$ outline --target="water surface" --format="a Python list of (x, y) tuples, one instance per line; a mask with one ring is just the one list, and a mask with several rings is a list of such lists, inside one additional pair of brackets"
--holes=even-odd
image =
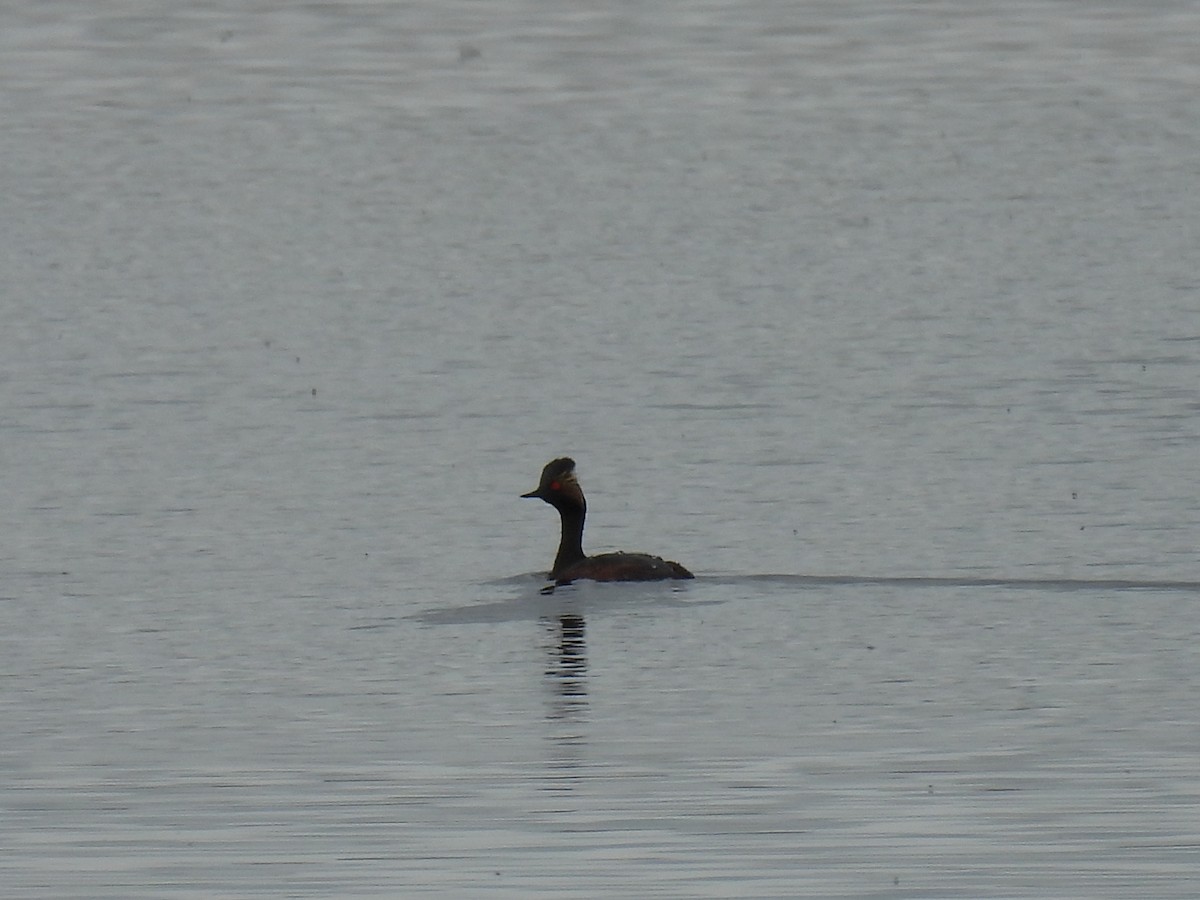
[[(661, 4), (641, 10), (580, 4), (309, 5), (60, 3), (14, 9), (0, 39), (4, 216), (0, 218), (2, 484), (0, 875), (13, 897), (1195, 897), (1200, 867), (1198, 513), (1200, 306), (1193, 263), (1199, 216), (1193, 5), (1027, 2), (991, 11), (957, 3)], [(589, 497), (588, 548), (660, 552), (697, 572), (695, 582), (541, 589), (557, 535), (552, 510), (519, 500), (548, 458), (572, 454)]]

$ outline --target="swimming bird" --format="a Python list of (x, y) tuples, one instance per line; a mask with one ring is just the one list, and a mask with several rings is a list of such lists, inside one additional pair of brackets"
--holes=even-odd
[(564, 585), (579, 579), (602, 581), (653, 581), (671, 579), (692, 579), (694, 575), (679, 563), (648, 554), (619, 552), (588, 556), (582, 550), (582, 537), (586, 513), (586, 500), (575, 473), (576, 464), (572, 459), (565, 457), (550, 461), (543, 469), (538, 488), (521, 496), (525, 498), (539, 498), (557, 509), (561, 518), (561, 538), (557, 554), (548, 577), (557, 584)]

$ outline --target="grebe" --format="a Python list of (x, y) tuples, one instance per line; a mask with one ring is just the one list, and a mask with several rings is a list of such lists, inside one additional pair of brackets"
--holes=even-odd
[(564, 585), (578, 579), (589, 579), (597, 581), (653, 581), (669, 579), (692, 579), (692, 573), (678, 563), (647, 554), (616, 552), (587, 557), (582, 550), (582, 537), (586, 513), (586, 500), (575, 474), (575, 461), (566, 457), (553, 460), (544, 467), (538, 488), (521, 496), (525, 498), (540, 498), (557, 509), (561, 518), (561, 541), (549, 576), (556, 584)]

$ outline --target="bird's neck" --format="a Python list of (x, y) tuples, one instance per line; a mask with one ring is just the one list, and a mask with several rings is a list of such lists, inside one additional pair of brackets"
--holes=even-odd
[(582, 549), (582, 538), (586, 513), (586, 506), (580, 507), (559, 508), (561, 520), (561, 534), (560, 543), (550, 577), (556, 577), (567, 568), (584, 559), (585, 555)]

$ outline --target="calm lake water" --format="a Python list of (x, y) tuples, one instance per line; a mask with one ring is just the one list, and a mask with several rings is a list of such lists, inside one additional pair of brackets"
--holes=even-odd
[[(437, 4), (65, 3), (10, 8), (1, 35), (0, 378), (4, 520), (0, 528), (0, 894), (17, 898), (349, 897), (1192, 898), (1200, 894), (1200, 214), (1200, 12), (1193, 3), (882, 3)], [(553, 510), (520, 498), (552, 456), (576, 458), (590, 508), (586, 547), (660, 552), (697, 572), (694, 582), (540, 589), (558, 538)]]

